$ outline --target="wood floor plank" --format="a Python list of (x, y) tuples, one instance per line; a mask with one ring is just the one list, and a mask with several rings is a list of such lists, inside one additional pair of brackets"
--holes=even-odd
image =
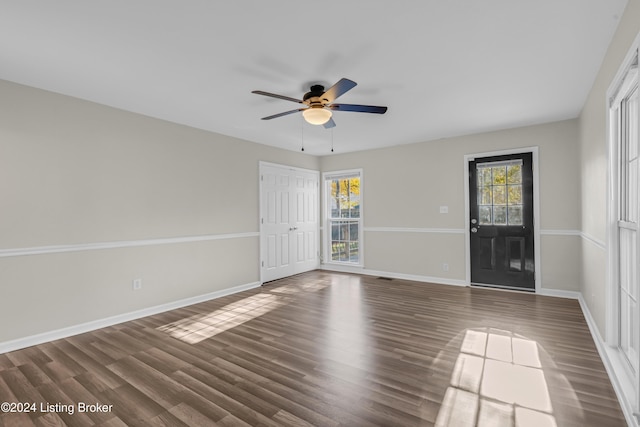
[(217, 425), (214, 420), (198, 411), (194, 408), (187, 404), (183, 402), (181, 403), (172, 408), (171, 408), (169, 412), (186, 425), (191, 426), (200, 426), (204, 427)]
[(29, 381), (32, 386), (36, 388), (42, 385), (53, 382), (53, 380), (37, 365), (33, 363), (28, 364), (24, 364), (17, 367), (28, 381)]
[(67, 425), (57, 413), (50, 412), (42, 416), (35, 419), (34, 425), (37, 427), (66, 427)]
[(0, 371), (7, 369), (9, 369), (15, 366), (9, 358), (7, 354), (0, 354)]
[(149, 420), (164, 412), (164, 408), (159, 405), (133, 386), (128, 383), (115, 389), (103, 391), (98, 397), (100, 403), (113, 405), (113, 412), (119, 419), (124, 421), (127, 425), (136, 426), (145, 426)]
[[(64, 380), (60, 385), (61, 390), (70, 398), (72, 402), (76, 404), (76, 409), (78, 409), (78, 403), (81, 402), (92, 405), (100, 402), (100, 400), (97, 395), (92, 393), (74, 378)], [(115, 415), (111, 410), (103, 412), (101, 411), (86, 411), (87, 416), (91, 419), (94, 424), (101, 424), (111, 420)]]
[(115, 373), (150, 399), (165, 409), (168, 409), (179, 404), (181, 393), (188, 389), (170, 377), (165, 375), (139, 360), (134, 356), (130, 356), (116, 362), (107, 368)]
[(44, 364), (53, 361), (41, 350), (45, 347), (44, 346), (36, 346), (27, 348), (13, 352), (5, 354), (5, 355), (10, 361), (14, 366), (19, 366), (23, 364), (35, 363)]
[[(614, 427), (626, 425), (620, 407), (577, 301), (523, 293), (430, 284), (322, 271), (315, 271), (272, 282), (263, 287), (33, 347), (0, 355), (0, 401), (113, 405), (107, 412), (0, 414), (0, 426), (237, 426), (424, 427), (428, 426), (483, 425), (514, 427), (518, 417), (528, 412), (559, 427)], [(522, 392), (529, 389), (534, 397)]]
[(35, 427), (36, 424), (31, 420), (27, 414), (17, 414), (5, 413), (0, 415), (0, 425), (4, 427)]
[(81, 427), (94, 424), (93, 420), (89, 417), (87, 413), (78, 411), (76, 407), (77, 402), (66, 394), (61, 386), (52, 383), (48, 383), (39, 387), (38, 390), (45, 400), (42, 404), (40, 411), (43, 412), (55, 413), (68, 427)]
[[(40, 405), (41, 402), (46, 402), (46, 400), (21, 372), (18, 367), (16, 367), (11, 369), (0, 372), (0, 375), (13, 396), (8, 396), (6, 399), (4, 396), (0, 396), (0, 401), (14, 403), (24, 403)], [(34, 420), (41, 415), (37, 412), (29, 412), (28, 414), (30, 418)]]
[[(173, 377), (181, 380), (182, 383), (186, 385), (199, 395), (217, 404), (235, 418), (237, 418), (250, 425), (262, 425), (274, 427), (278, 427), (277, 423), (271, 420), (270, 418), (254, 408), (263, 406), (263, 402), (251, 402), (251, 406), (247, 406), (242, 403), (237, 401), (237, 393), (235, 392), (229, 397), (216, 388), (204, 383), (194, 376), (202, 377), (207, 375), (201, 373), (199, 374), (192, 369), (193, 376), (182, 371), (179, 372)], [(276, 413), (277, 409), (266, 407), (267, 412)], [(223, 385), (217, 384), (220, 389), (229, 389)]]

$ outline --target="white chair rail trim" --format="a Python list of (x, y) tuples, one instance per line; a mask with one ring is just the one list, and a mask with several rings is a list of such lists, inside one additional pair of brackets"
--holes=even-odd
[(243, 232), (241, 233), (218, 234), (195, 236), (175, 237), (125, 241), (102, 242), (81, 244), (59, 245), (9, 249), (0, 249), (0, 258), (33, 255), (94, 250), (135, 247), (159, 245), (182, 243), (187, 243), (207, 241), (255, 237), (259, 237), (259, 232)]

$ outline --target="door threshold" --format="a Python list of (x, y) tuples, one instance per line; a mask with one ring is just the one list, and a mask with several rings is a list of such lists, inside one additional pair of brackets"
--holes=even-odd
[(535, 293), (535, 288), (526, 288), (509, 286), (492, 284), (475, 283), (471, 282), (469, 286), (473, 287), (490, 288), (494, 289), (503, 290), (523, 292), (530, 293)]

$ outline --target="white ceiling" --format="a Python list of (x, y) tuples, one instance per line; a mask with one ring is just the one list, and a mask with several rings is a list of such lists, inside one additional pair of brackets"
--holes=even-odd
[[(305, 153), (327, 155), (333, 138), (336, 153), (418, 142), (577, 117), (590, 89), (627, 0), (425, 0), (401, 1), (361, 0), (312, 2), (307, 0), (92, 0), (0, 0), (0, 78), (199, 128), (297, 151), (304, 136)], [(300, 98), (313, 82), (329, 86), (344, 76), (359, 84), (336, 102), (389, 106), (386, 115), (335, 112), (335, 130), (304, 124), (299, 114), (262, 122), (259, 118), (300, 107), (292, 102), (250, 94), (255, 89)]]

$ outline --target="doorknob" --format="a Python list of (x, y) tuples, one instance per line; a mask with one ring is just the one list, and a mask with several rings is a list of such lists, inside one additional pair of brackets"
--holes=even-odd
[(471, 232), (474, 233), (475, 233), (479, 230), (475, 227), (473, 227), (472, 229), (471, 227)]
[(289, 231), (294, 231), (298, 229), (298, 227), (291, 227), (290, 226)]

